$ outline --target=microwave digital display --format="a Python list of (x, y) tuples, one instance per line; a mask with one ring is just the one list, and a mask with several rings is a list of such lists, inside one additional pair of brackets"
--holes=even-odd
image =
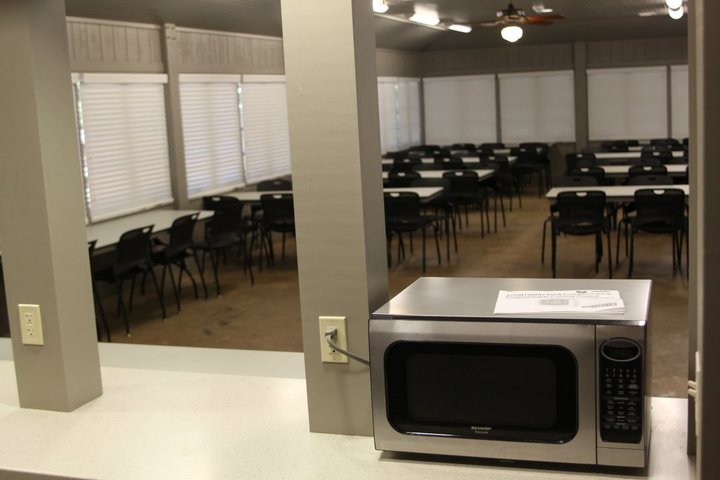
[(575, 436), (578, 427), (577, 398), (577, 363), (573, 355), (564, 347), (549, 345), (521, 345), (408, 342), (398, 342), (389, 347), (385, 357), (388, 393), (388, 419), (397, 431), (408, 434), (437, 435), (522, 441), (561, 443), (569, 441)]

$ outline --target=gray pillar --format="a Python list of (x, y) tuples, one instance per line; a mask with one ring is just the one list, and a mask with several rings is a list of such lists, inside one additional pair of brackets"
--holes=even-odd
[[(100, 395), (102, 391), (84, 219), (83, 190), (74, 116), (64, 4), (63, 0), (7, 0), (0, 3), (0, 65), (4, 66), (0, 79), (0, 206), (0, 242), (20, 403), (21, 407), (69, 411)], [(38, 304), (41, 310), (45, 346), (23, 345), (20, 337), (18, 303)]]
[(720, 102), (720, 65), (717, 61), (717, 47), (720, 43), (720, 31), (714, 23), (720, 18), (720, 3), (715, 0), (695, 0), (690, 6), (690, 15), (694, 16), (694, 50), (695, 84), (694, 131), (690, 139), (692, 147), (691, 182), (693, 193), (691, 216), (691, 245), (694, 251), (691, 276), (697, 276), (689, 301), (695, 304), (698, 325), (697, 338), (702, 373), (701, 394), (697, 412), (701, 421), (697, 447), (697, 467), (698, 479), (708, 480), (720, 478), (720, 414), (720, 347), (720, 298), (716, 291), (720, 281), (720, 215), (720, 191), (717, 187), (717, 180), (720, 176), (720, 138), (716, 132), (720, 123), (720, 110), (716, 107)]
[(587, 147), (589, 139), (588, 112), (588, 93), (586, 49), (586, 42), (576, 42), (573, 44), (574, 58), (574, 87), (575, 109), (575, 131), (576, 151), (580, 151), (583, 148)]
[(166, 116), (168, 124), (168, 142), (170, 166), (172, 178), (173, 197), (177, 208), (184, 209), (191, 208), (188, 198), (185, 162), (184, 142), (181, 111), (179, 74), (180, 54), (178, 42), (178, 33), (174, 24), (164, 24), (162, 39), (168, 81), (165, 92), (166, 104)]
[(367, 356), (367, 327), (369, 314), (387, 299), (387, 276), (380, 154), (377, 86), (373, 15), (368, 0), (282, 0), (285, 66), (288, 94), (290, 136), (297, 233), (299, 281), (310, 425), (311, 431), (349, 434), (372, 435), (368, 367), (352, 360), (347, 364), (322, 364), (320, 358), (319, 315), (347, 315), (349, 350)]

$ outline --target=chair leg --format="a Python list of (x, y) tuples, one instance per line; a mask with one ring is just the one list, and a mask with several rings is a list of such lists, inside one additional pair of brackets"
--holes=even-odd
[[(92, 281), (92, 291), (95, 304), (99, 313), (102, 324), (105, 330), (108, 342), (111, 342), (111, 334), (109, 326), (104, 310), (101, 299), (98, 294), (96, 286), (94, 281)], [(99, 326), (98, 329), (98, 341), (101, 337)]]
[(612, 259), (611, 238), (611, 228), (608, 226), (606, 233), (607, 237), (607, 246), (608, 266), (609, 278), (612, 279), (613, 277)]
[(630, 245), (628, 273), (628, 278), (632, 278), (634, 259), (634, 239), (635, 229), (631, 226), (629, 230), (630, 238)]
[(125, 308), (124, 303), (122, 296), (122, 289), (123, 291), (122, 284), (123, 282), (116, 278), (114, 282), (116, 287), (116, 291), (118, 296), (118, 308), (123, 319), (126, 329), (126, 334), (128, 337), (131, 335), (128, 316)]
[(557, 237), (557, 233), (554, 227), (551, 227), (551, 255), (552, 277), (556, 279), (556, 259)]
[(422, 232), (422, 269), (423, 275), (426, 271), (426, 229), (427, 228), (423, 227)]
[(175, 298), (176, 302), (177, 312), (180, 313), (181, 309), (180, 302), (179, 285), (177, 288), (175, 281), (172, 266), (172, 264), (168, 264), (163, 266), (163, 273), (161, 281), (161, 290), (160, 288), (161, 295), (164, 299), (164, 278), (165, 270), (168, 269), (170, 275), (170, 279), (172, 287), (173, 294)]
[[(160, 290), (158, 280), (151, 265), (149, 268), (149, 273), (153, 281), (153, 282), (161, 309), (162, 315), (163, 320), (167, 320), (167, 315), (163, 298), (162, 294)], [(172, 272), (171, 277), (172, 279)]]
[(214, 255), (210, 250), (210, 259), (214, 277), (216, 288), (217, 296), (220, 297), (221, 295), (220, 282), (219, 284), (218, 272), (221, 252), (217, 251)]

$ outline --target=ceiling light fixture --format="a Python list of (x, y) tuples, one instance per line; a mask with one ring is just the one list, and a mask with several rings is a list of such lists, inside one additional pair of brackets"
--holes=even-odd
[(467, 25), (456, 24), (452, 24), (447, 27), (447, 29), (462, 33), (469, 33), (473, 30), (472, 29), (471, 27)]
[(672, 10), (676, 10), (682, 7), (683, 4), (683, 0), (665, 0), (665, 2), (668, 8)]
[(384, 13), (388, 11), (389, 7), (389, 6), (385, 4), (384, 0), (373, 0), (373, 11), (377, 13)]
[(420, 24), (434, 26), (439, 24), (440, 20), (437, 16), (432, 15), (428, 14), (419, 13), (415, 12), (409, 19), (409, 20)]
[(501, 31), (501, 35), (503, 39), (509, 42), (513, 43), (519, 40), (523, 35), (523, 31), (521, 27), (516, 25), (505, 26)]
[(683, 17), (684, 13), (684, 9), (681, 5), (681, 7), (676, 9), (668, 8), (668, 13), (671, 18), (675, 20), (677, 20)]

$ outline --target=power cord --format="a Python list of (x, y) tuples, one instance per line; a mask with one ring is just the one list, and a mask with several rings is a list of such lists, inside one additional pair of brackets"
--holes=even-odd
[(353, 359), (359, 362), (369, 366), (370, 365), (370, 361), (364, 358), (340, 348), (335, 342), (338, 332), (337, 328), (333, 328), (326, 329), (325, 334), (325, 338), (328, 344), (332, 349)]

